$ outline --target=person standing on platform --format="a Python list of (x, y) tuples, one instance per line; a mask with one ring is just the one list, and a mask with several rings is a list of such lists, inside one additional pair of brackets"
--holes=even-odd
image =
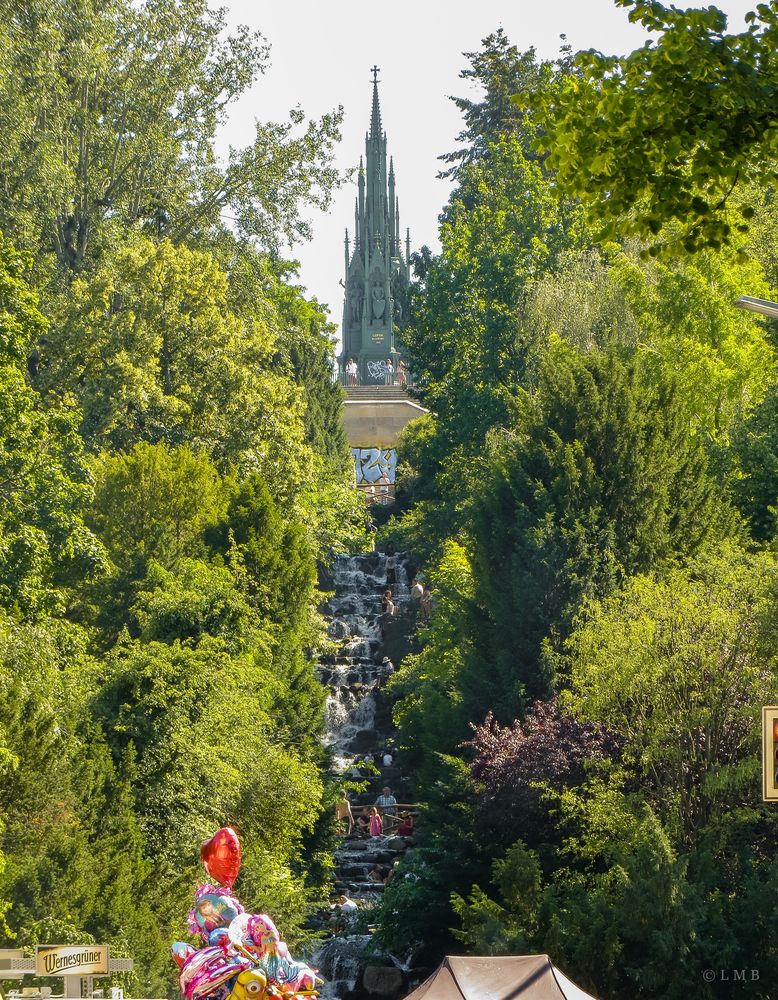
[(376, 837), (381, 835), (383, 831), (383, 821), (378, 809), (374, 806), (371, 810), (370, 816), (369, 831), (371, 837)]
[(383, 787), (382, 794), (375, 800), (374, 807), (379, 807), (382, 811), (396, 807), (397, 801), (388, 785)]
[(391, 358), (388, 358), (385, 364), (385, 384), (389, 386), (394, 385), (394, 366)]
[[(336, 804), (336, 819), (342, 835), (348, 836), (352, 833), (354, 822), (351, 806), (344, 789), (340, 791)], [(345, 834), (343, 834), (342, 823), (344, 819), (347, 823), (347, 829)]]

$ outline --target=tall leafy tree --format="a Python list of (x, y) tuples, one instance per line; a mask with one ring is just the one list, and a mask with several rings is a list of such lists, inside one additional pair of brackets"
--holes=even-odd
[(156, 0), (140, 5), (124, 0), (95, 5), (91, 0), (54, 4), (2, 0), (2, 148), (3, 205), (0, 226), (28, 250), (55, 255), (58, 265), (76, 272), (121, 238), (127, 226), (140, 224), (177, 242), (218, 227), (220, 212), (228, 207), (241, 231), (274, 247), (280, 237), (294, 238), (307, 233), (303, 207), (314, 202), (325, 206), (336, 175), (329, 161), (340, 121), (340, 111), (308, 124), (298, 108), (285, 123), (257, 123), (254, 140), (247, 147), (232, 149), (226, 163), (220, 163), (214, 152), (214, 137), (234, 102), (268, 66), (265, 39), (245, 28), (227, 36), (224, 11), (209, 8), (205, 0)]
[(741, 205), (734, 217), (730, 212), (735, 190), (748, 182), (771, 183), (775, 177), (776, 145), (772, 109), (778, 84), (773, 57), (778, 35), (778, 4), (761, 3), (747, 16), (748, 28), (739, 34), (728, 34), (726, 14), (712, 5), (699, 9), (682, 9), (650, 0), (616, 0), (618, 6), (630, 8), (629, 19), (642, 25), (654, 38), (627, 56), (605, 56), (593, 50), (577, 54), (577, 73), (569, 75), (559, 93), (528, 95), (544, 119), (544, 131), (537, 144), (547, 152), (561, 189), (583, 200), (605, 233), (626, 232), (655, 240), (652, 253), (668, 243), (694, 252), (704, 246), (717, 248), (748, 227), (754, 205)]
[(96, 572), (102, 564), (102, 550), (83, 523), (83, 512), (93, 492), (74, 413), (58, 407), (45, 409), (39, 395), (28, 384), (26, 360), (31, 346), (47, 326), (37, 307), (37, 298), (27, 282), (30, 261), (3, 239), (0, 243), (0, 529), (4, 538), (0, 549), (0, 603), (29, 615), (52, 609), (62, 602), (59, 587), (70, 577)]
[(613, 348), (583, 356), (561, 342), (544, 357), (535, 391), (524, 395), (515, 428), (493, 435), (474, 507), (474, 572), (479, 599), (487, 615), (481, 663), (490, 662), (492, 680), (483, 686), (482, 715), (491, 705), (507, 721), (520, 708), (522, 687), (529, 697), (547, 696), (552, 682), (550, 651), (569, 630), (577, 607), (586, 597), (606, 593), (624, 576), (693, 554), (704, 539), (728, 522), (722, 516), (722, 501), (709, 473), (703, 440), (691, 436), (670, 373), (657, 380), (641, 359)]
[(534, 91), (548, 85), (556, 67), (550, 62), (538, 61), (534, 47), (522, 52), (511, 42), (503, 28), (499, 27), (496, 31), (484, 38), (478, 51), (463, 53), (471, 64), (458, 75), (470, 86), (479, 88), (482, 92), (478, 101), (468, 97), (451, 97), (462, 116), (464, 125), (456, 140), (465, 144), (459, 149), (443, 155), (440, 159), (451, 165), (442, 172), (442, 176), (459, 178), (467, 164), (490, 156), (490, 144), (507, 135), (516, 134), (521, 142), (524, 153), (531, 159), (537, 157), (531, 142), (534, 135), (527, 108), (519, 105), (513, 98), (520, 91)]
[(733, 448), (735, 469), (732, 485), (733, 496), (739, 508), (748, 519), (753, 536), (760, 542), (768, 541), (775, 537), (778, 514), (778, 385), (774, 381), (768, 390), (764, 399), (735, 431)]
[(303, 454), (302, 401), (293, 383), (272, 370), (274, 339), (271, 329), (255, 315), (242, 318), (230, 309), (228, 278), (211, 254), (141, 238), (128, 244), (94, 274), (76, 279), (59, 312), (58, 332), (42, 349), (37, 382), (48, 392), (76, 398), (84, 413), (83, 435), (92, 447), (127, 450), (140, 440), (178, 445), (186, 442), (213, 455), (224, 466), (233, 463), (263, 470), (271, 481), (290, 495)]

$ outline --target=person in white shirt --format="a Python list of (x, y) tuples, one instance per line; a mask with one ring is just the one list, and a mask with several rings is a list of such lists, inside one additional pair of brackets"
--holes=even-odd
[(338, 902), (340, 906), (341, 912), (350, 914), (351, 913), (355, 913), (358, 909), (357, 903), (345, 895), (341, 895)]
[(391, 767), (393, 761), (393, 757), (391, 753), (387, 750), (383, 756), (383, 767)]

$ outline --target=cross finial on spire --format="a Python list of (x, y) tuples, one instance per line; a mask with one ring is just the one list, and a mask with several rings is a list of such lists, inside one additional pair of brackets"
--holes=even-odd
[(379, 100), (378, 91), (378, 78), (379, 68), (375, 64), (371, 71), (373, 75), (373, 92), (371, 122), (370, 133), (370, 139), (376, 139), (380, 140), (382, 132)]

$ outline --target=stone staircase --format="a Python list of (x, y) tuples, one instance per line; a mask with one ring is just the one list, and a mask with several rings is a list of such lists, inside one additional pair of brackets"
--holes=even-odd
[(410, 398), (406, 388), (398, 385), (391, 386), (385, 385), (365, 385), (361, 386), (346, 387), (346, 397), (348, 402), (371, 401), (391, 401), (406, 400)]
[[(333, 775), (366, 782), (364, 791), (350, 799), (355, 820), (364, 806), (372, 806), (384, 786), (390, 787), (399, 803), (410, 803), (410, 785), (398, 766), (381, 767), (380, 761), (394, 734), (390, 699), (383, 689), (383, 656), (388, 655), (398, 664), (409, 625), (409, 561), (402, 556), (370, 553), (338, 557), (320, 585), (324, 591), (335, 591), (323, 609), (328, 621), (328, 634), (335, 644), (334, 650), (320, 657), (315, 673), (328, 691), (325, 745), (330, 749)], [(406, 979), (387, 957), (383, 963), (374, 954), (366, 964), (364, 954), (370, 943), (370, 935), (349, 933), (349, 929), (325, 942), (313, 960), (327, 981), (321, 1000), (362, 1000), (373, 995), (396, 996)], [(377, 837), (360, 837), (355, 833), (342, 839), (334, 853), (333, 893), (346, 895), (363, 908), (378, 904), (385, 885), (367, 878), (375, 864), (388, 871), (413, 842), (390, 833)], [(390, 586), (402, 612), (399, 617), (386, 620), (381, 612), (381, 595)], [(365, 756), (377, 756), (373, 766), (365, 765)], [(382, 391), (394, 391), (396, 387), (376, 387)], [(395, 990), (386, 990), (391, 981)], [(375, 387), (359, 387), (368, 392)]]

